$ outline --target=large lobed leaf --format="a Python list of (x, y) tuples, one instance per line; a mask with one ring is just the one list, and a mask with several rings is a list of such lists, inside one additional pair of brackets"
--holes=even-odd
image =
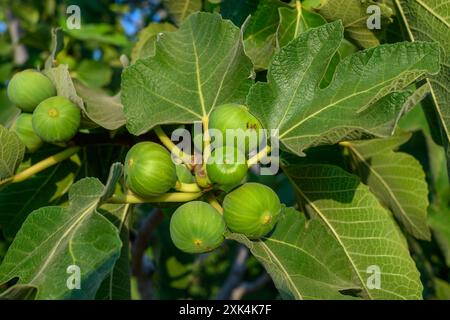
[(410, 95), (410, 91), (402, 91), (408, 84), (428, 73), (435, 73), (439, 71), (439, 50), (437, 45), (429, 43), (400, 43), (380, 46), (356, 53), (342, 60), (337, 67), (331, 83), (322, 90), (319, 85), (330, 60), (338, 49), (343, 39), (343, 24), (338, 21), (305, 32), (284, 47), (274, 57), (269, 68), (267, 83), (255, 83), (246, 99), (250, 109), (260, 120), (266, 129), (279, 129), (279, 137), (282, 145), (297, 155), (304, 155), (303, 150), (309, 147), (324, 144), (332, 144), (344, 139), (353, 139), (359, 137), (364, 133), (374, 136), (387, 136), (391, 134), (404, 104)]
[(228, 238), (241, 242), (249, 248), (254, 256), (262, 263), (270, 275), (283, 298), (304, 299), (344, 299), (352, 297), (343, 295), (339, 291), (358, 288), (352, 281), (354, 275), (345, 257), (345, 253), (333, 236), (327, 229), (326, 225), (317, 218), (307, 220), (304, 214), (292, 208), (284, 208), (275, 229), (272, 234), (256, 241), (252, 241), (240, 234), (230, 234)]
[[(228, 238), (238, 241), (246, 245), (267, 270), (284, 298), (305, 299), (350, 299), (359, 297), (367, 299), (420, 299), (422, 287), (417, 269), (409, 254), (406, 242), (390, 214), (378, 202), (365, 185), (361, 184), (358, 178), (337, 167), (326, 165), (296, 165), (285, 170), (294, 184), (308, 218), (302, 213), (292, 208), (284, 209), (274, 230), (268, 235), (258, 240), (252, 241), (240, 234), (229, 234)], [(373, 266), (377, 266), (380, 271), (380, 288), (370, 286)]]
[(15, 133), (10, 131), (4, 127), (0, 125), (0, 181), (6, 178), (13, 176), (16, 170), (22, 161), (24, 156), (25, 151), (25, 147), (18, 137)]
[(388, 206), (410, 234), (420, 239), (430, 240), (431, 235), (427, 223), (428, 193), (428, 187), (425, 178), (425, 174), (420, 163), (412, 156), (405, 153), (393, 151), (410, 138), (411, 134), (401, 134), (387, 139), (376, 139), (361, 141), (346, 142), (345, 144), (350, 150), (355, 159), (360, 174), (362, 179), (369, 187), (372, 192), (380, 198), (382, 202)]
[[(121, 243), (117, 229), (104, 217), (97, 212), (97, 207), (111, 195), (122, 170), (121, 165), (113, 165), (110, 177), (105, 187), (97, 178), (86, 178), (73, 185), (69, 192), (69, 207), (44, 207), (35, 211), (29, 215), (10, 247), (0, 267), (0, 283), (4, 284), (10, 280), (18, 278), (19, 290), (9, 289), (3, 296), (8, 293), (21, 292), (20, 287), (34, 288), (34, 295), (36, 299), (92, 299), (102, 282), (113, 266), (120, 253)], [(69, 289), (67, 282), (71, 274), (67, 272), (68, 267), (74, 265), (80, 267), (80, 289)]]
[(188, 18), (177, 31), (163, 34), (157, 39), (155, 56), (141, 59), (124, 71), (122, 78), (122, 101), (129, 131), (136, 135), (143, 134), (158, 124), (175, 123), (189, 123), (200, 120), (209, 115), (214, 107), (228, 102), (243, 103), (251, 84), (252, 65), (249, 59), (245, 56), (242, 46), (242, 36), (240, 30), (229, 21), (223, 20), (218, 14), (200, 13), (195, 13)]
[[(356, 276), (354, 280), (355, 285), (361, 288), (360, 296), (369, 299), (419, 299), (422, 295), (422, 287), (419, 274), (409, 253), (406, 241), (396, 225), (390, 213), (382, 207), (376, 198), (364, 184), (360, 183), (359, 179), (338, 167), (326, 165), (299, 165), (285, 168), (286, 173), (292, 182), (301, 200), (301, 204), (309, 215), (316, 219), (320, 219), (344, 252), (344, 257)], [(379, 267), (380, 273), (380, 288), (369, 286), (371, 273), (367, 270), (373, 266)], [(321, 254), (326, 255), (331, 253), (325, 250)]]

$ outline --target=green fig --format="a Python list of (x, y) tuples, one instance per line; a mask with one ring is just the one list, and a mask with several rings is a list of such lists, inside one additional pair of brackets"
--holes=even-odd
[(21, 113), (12, 126), (12, 130), (17, 134), (19, 138), (26, 147), (29, 152), (34, 152), (42, 146), (43, 142), (41, 138), (37, 135), (33, 128), (32, 123), (32, 115), (27, 113)]
[(54, 143), (66, 142), (75, 136), (79, 128), (81, 119), (80, 110), (75, 104), (65, 97), (59, 96), (55, 96), (42, 101), (37, 107), (33, 113), (32, 121), (33, 127), (38, 136), (45, 142)]
[(52, 82), (43, 74), (35, 70), (28, 69), (17, 73), (14, 75), (8, 85), (7, 92), (9, 99), (19, 108), (26, 112), (33, 112), (36, 107), (43, 101), (48, 98), (52, 97), (56, 95), (56, 90)]
[(165, 148), (158, 144), (153, 142), (141, 142), (134, 145), (128, 152), (126, 156), (124, 172), (127, 186), (136, 194), (143, 197), (148, 197), (158, 195), (166, 192), (175, 186), (177, 180), (176, 167), (169, 152)]
[(184, 204), (177, 209), (171, 218), (170, 225), (170, 233), (172, 240), (176, 247), (185, 252), (192, 253), (201, 253), (213, 250), (222, 244), (224, 240), (224, 234), (226, 230), (225, 223), (220, 213), (209, 204), (201, 201), (193, 201)]
[(232, 146), (225, 146), (214, 149), (208, 161), (206, 168), (207, 176), (212, 182), (221, 185), (232, 185), (237, 184), (243, 180), (247, 173), (248, 169), (246, 162), (245, 155), (238, 149)]
[[(251, 114), (246, 106), (235, 104), (225, 104), (214, 109), (209, 118), (209, 128), (218, 130), (221, 132), (224, 145), (233, 145), (241, 150), (246, 154), (260, 146), (263, 140), (262, 126), (258, 119)], [(232, 135), (232, 140), (227, 139), (227, 133)]]
[(256, 183), (246, 183), (226, 195), (223, 202), (223, 207), (224, 211), (223, 216), (228, 227), (232, 232), (243, 234), (251, 239), (258, 239), (270, 232), (276, 223), (281, 209), (281, 203), (276, 193), (270, 188), (264, 185)]

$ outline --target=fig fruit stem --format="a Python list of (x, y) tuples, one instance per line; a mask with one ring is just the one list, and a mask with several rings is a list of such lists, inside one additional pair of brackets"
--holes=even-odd
[(264, 148), (255, 155), (250, 158), (247, 162), (247, 164), (249, 168), (258, 163), (259, 161), (270, 153), (270, 146), (265, 146)]
[(175, 186), (175, 189), (180, 192), (191, 193), (201, 192), (201, 188), (199, 187), (197, 183), (182, 183), (178, 181), (177, 182)]
[(206, 166), (206, 164), (211, 154), (211, 138), (209, 132), (209, 118), (210, 117), (206, 116), (202, 118), (203, 130), (203, 145), (204, 143), (203, 152), (203, 165)]
[(207, 199), (208, 199), (209, 204), (215, 208), (222, 216), (223, 214), (223, 209), (219, 202), (218, 202), (216, 197), (215, 196), (211, 194), (212, 195), (209, 195)]
[(162, 144), (173, 154), (180, 159), (187, 165), (190, 170), (192, 170), (192, 157), (189, 155), (185, 153), (176, 146), (166, 134), (160, 126), (156, 126), (153, 130), (158, 137)]
[(175, 192), (177, 193), (167, 193), (153, 197), (143, 198), (133, 194), (118, 195), (114, 195), (106, 202), (116, 204), (131, 204), (150, 203), (154, 203), (187, 202), (197, 199), (203, 195), (203, 192), (191, 193)]
[(49, 157), (39, 162), (9, 178), (1, 182), (0, 181), (0, 185), (4, 185), (12, 183), (16, 183), (21, 182), (50, 167), (69, 158), (75, 154), (81, 149), (77, 146), (75, 147), (70, 147), (63, 151)]

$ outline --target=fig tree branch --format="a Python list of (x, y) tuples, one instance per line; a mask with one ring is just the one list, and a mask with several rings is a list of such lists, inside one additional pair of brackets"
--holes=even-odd
[(133, 194), (117, 195), (113, 195), (108, 201), (108, 203), (123, 204), (130, 203), (128, 204), (151, 203), (164, 203), (169, 202), (167, 203), (188, 202), (197, 199), (203, 195), (203, 192), (191, 193), (176, 192), (174, 193), (166, 193), (158, 196), (143, 198)]
[(193, 193), (201, 192), (201, 190), (197, 183), (190, 183), (188, 184), (177, 181), (175, 188), (176, 190), (180, 192)]
[(246, 269), (246, 261), (248, 257), (249, 253), (248, 249), (245, 246), (239, 245), (235, 260), (228, 276), (219, 292), (216, 297), (217, 300), (225, 300), (229, 299), (233, 291), (239, 284), (244, 276)]
[(47, 158), (39, 162), (9, 178), (4, 180), (5, 181), (0, 182), (0, 186), (12, 183), (16, 183), (21, 182), (48, 168), (52, 166), (69, 158), (75, 154), (80, 150), (80, 147), (71, 147), (61, 152)]
[(234, 289), (233, 290), (230, 297), (231, 300), (241, 300), (245, 295), (257, 292), (271, 282), (271, 280), (270, 276), (266, 273), (265, 273), (253, 281), (249, 282), (244, 282), (238, 286)]
[(14, 63), (18, 65), (23, 65), (28, 59), (29, 55), (27, 49), (24, 45), (20, 43), (20, 32), (21, 34), (20, 21), (14, 15), (11, 9), (7, 9), (6, 12), (7, 22), (12, 45), (14, 49)]
[(151, 275), (154, 270), (145, 252), (148, 246), (151, 237), (154, 231), (163, 220), (164, 216), (163, 212), (159, 209), (155, 209), (141, 224), (136, 237), (132, 245), (131, 268), (132, 273), (137, 279), (138, 289), (142, 299), (145, 300), (151, 300), (153, 297), (152, 291), (153, 288), (151, 279)]

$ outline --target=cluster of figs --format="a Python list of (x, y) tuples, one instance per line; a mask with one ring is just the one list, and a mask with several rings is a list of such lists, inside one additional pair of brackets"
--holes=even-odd
[(12, 127), (29, 152), (33, 152), (40, 148), (44, 142), (57, 144), (67, 142), (75, 136), (79, 128), (81, 119), (80, 109), (70, 100), (62, 96), (58, 96), (56, 88), (50, 79), (44, 74), (36, 70), (28, 69), (15, 74), (9, 83), (7, 90), (8, 98), (23, 111), (15, 121)]
[[(257, 139), (245, 139), (245, 143), (240, 147), (233, 141), (223, 140), (222, 145), (215, 147), (205, 165), (199, 165), (204, 172), (203, 176), (198, 174), (201, 170), (192, 169), (192, 177), (200, 187), (205, 188), (230, 191), (223, 197), (222, 206), (218, 208), (207, 202), (197, 200), (188, 202), (178, 207), (170, 219), (170, 234), (173, 242), (180, 250), (190, 253), (203, 253), (214, 249), (222, 245), (228, 231), (245, 235), (250, 239), (255, 240), (267, 235), (275, 226), (281, 210), (281, 203), (276, 193), (269, 187), (260, 183), (245, 182), (248, 169), (247, 161), (249, 152), (259, 144), (263, 138), (259, 134), (261, 127), (260, 122), (249, 112), (246, 106), (234, 104), (225, 104), (214, 109), (209, 118), (209, 129), (219, 130), (226, 138), (226, 130), (237, 130), (247, 137), (255, 134)], [(160, 195), (174, 188), (178, 180), (178, 168), (167, 149), (155, 142), (140, 142), (132, 147), (127, 154), (125, 162), (125, 180), (128, 187), (132, 192), (144, 198)], [(203, 137), (193, 136), (194, 147), (203, 142)]]
[[(189, 168), (183, 167), (189, 173), (198, 186), (206, 191), (223, 190), (227, 191), (218, 207), (206, 202), (198, 200), (187, 202), (177, 208), (171, 218), (170, 227), (171, 238), (178, 249), (191, 253), (200, 253), (212, 250), (221, 245), (229, 231), (242, 234), (251, 239), (258, 239), (269, 233), (276, 224), (281, 208), (281, 203), (276, 193), (270, 188), (262, 184), (245, 182), (248, 170), (247, 157), (264, 139), (259, 133), (262, 127), (259, 121), (251, 114), (246, 106), (234, 104), (226, 104), (215, 108), (209, 117), (209, 128), (221, 131), (226, 138), (226, 130), (238, 130), (247, 137), (256, 134), (257, 139), (246, 139), (241, 147), (234, 141), (223, 140), (222, 145), (214, 148), (210, 154), (208, 163)], [(81, 117), (80, 108), (67, 98), (59, 95), (53, 83), (44, 73), (30, 69), (15, 74), (9, 83), (7, 91), (9, 99), (22, 110), (12, 127), (29, 152), (35, 152), (44, 142), (58, 144), (71, 140), (76, 134), (80, 126)], [(179, 181), (179, 165), (175, 164), (169, 151), (161, 145), (153, 142), (138, 142), (128, 151), (125, 161), (125, 180), (127, 188), (133, 193), (144, 198), (157, 196), (176, 188)], [(203, 135), (193, 136), (194, 146), (202, 148), (204, 141)]]

